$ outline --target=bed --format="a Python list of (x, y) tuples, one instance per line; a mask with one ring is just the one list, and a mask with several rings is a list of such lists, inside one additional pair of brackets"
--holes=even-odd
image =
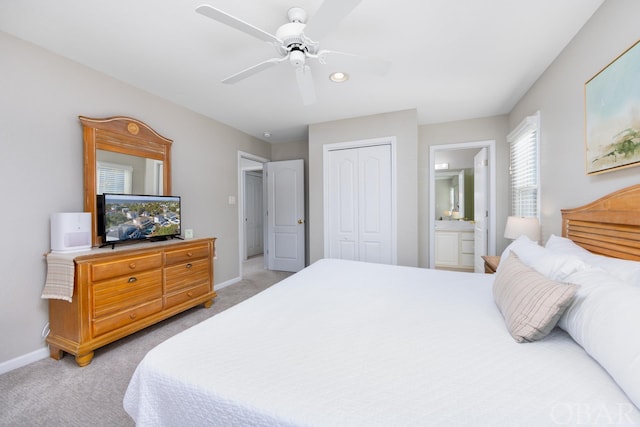
[[(506, 249), (496, 275), (445, 271), (327, 259), (319, 261), (257, 295), (173, 337), (151, 350), (137, 367), (124, 398), (124, 408), (140, 426), (210, 425), (229, 426), (400, 426), (423, 425), (525, 426), (562, 425), (640, 425), (640, 279), (640, 263), (635, 261), (640, 245), (640, 224), (634, 212), (640, 204), (640, 185), (611, 195), (585, 207), (563, 211), (563, 236), (553, 236), (544, 248), (521, 237)], [(531, 296), (529, 290), (540, 283), (544, 292)], [(536, 313), (530, 316), (519, 313), (525, 305)], [(520, 292), (515, 300), (512, 293), (519, 285)], [(536, 323), (542, 312), (545, 325)], [(619, 259), (610, 258), (612, 249)], [(602, 214), (608, 209), (616, 214)]]

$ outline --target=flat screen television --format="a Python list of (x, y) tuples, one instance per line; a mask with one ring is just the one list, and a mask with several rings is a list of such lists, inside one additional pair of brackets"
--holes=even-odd
[(106, 193), (97, 196), (97, 229), (102, 238), (102, 246), (112, 245), (139, 240), (162, 240), (170, 238), (179, 238), (181, 231), (181, 198), (176, 196), (139, 195)]

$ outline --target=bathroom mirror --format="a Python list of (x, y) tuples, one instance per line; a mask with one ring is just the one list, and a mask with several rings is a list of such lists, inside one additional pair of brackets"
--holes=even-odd
[[(92, 245), (99, 245), (101, 238), (97, 235), (96, 218), (96, 196), (104, 192), (144, 194), (171, 195), (171, 140), (160, 135), (143, 122), (127, 117), (113, 117), (102, 119), (97, 119), (80, 116), (80, 120), (83, 126), (84, 152), (84, 211), (92, 213)], [(115, 175), (117, 183), (112, 182)]]
[(464, 170), (445, 170), (445, 171), (435, 171), (435, 220), (456, 220), (465, 218), (465, 187)]

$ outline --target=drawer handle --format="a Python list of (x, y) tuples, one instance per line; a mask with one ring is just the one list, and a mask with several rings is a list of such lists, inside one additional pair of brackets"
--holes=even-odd
[(188, 269), (192, 268), (192, 264), (191, 263), (187, 263), (189, 264), (186, 264), (186, 268)]
[(133, 283), (137, 281), (137, 278), (135, 277), (131, 277), (128, 279), (128, 283)]
[(136, 317), (136, 313), (132, 313), (129, 315), (130, 319), (134, 320)]
[(136, 264), (133, 262), (129, 264), (129, 268), (131, 269), (135, 269), (136, 268)]
[(187, 295), (190, 297), (194, 296), (193, 295), (193, 293), (194, 292), (191, 291), (187, 292)]
[(193, 255), (193, 253), (191, 252), (187, 252), (187, 256), (190, 257), (194, 256)]

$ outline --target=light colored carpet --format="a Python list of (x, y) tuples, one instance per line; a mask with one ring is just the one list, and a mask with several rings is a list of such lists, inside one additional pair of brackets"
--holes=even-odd
[(67, 355), (59, 361), (48, 358), (10, 372), (0, 376), (0, 426), (134, 426), (133, 420), (127, 415), (122, 406), (122, 400), (130, 378), (139, 362), (150, 349), (170, 337), (248, 298), (290, 275), (292, 273), (263, 270), (259, 259), (252, 259), (254, 265), (244, 267), (244, 280), (217, 291), (218, 295), (210, 309), (196, 307), (137, 333), (96, 350), (91, 364), (82, 368), (77, 366), (73, 356)]

